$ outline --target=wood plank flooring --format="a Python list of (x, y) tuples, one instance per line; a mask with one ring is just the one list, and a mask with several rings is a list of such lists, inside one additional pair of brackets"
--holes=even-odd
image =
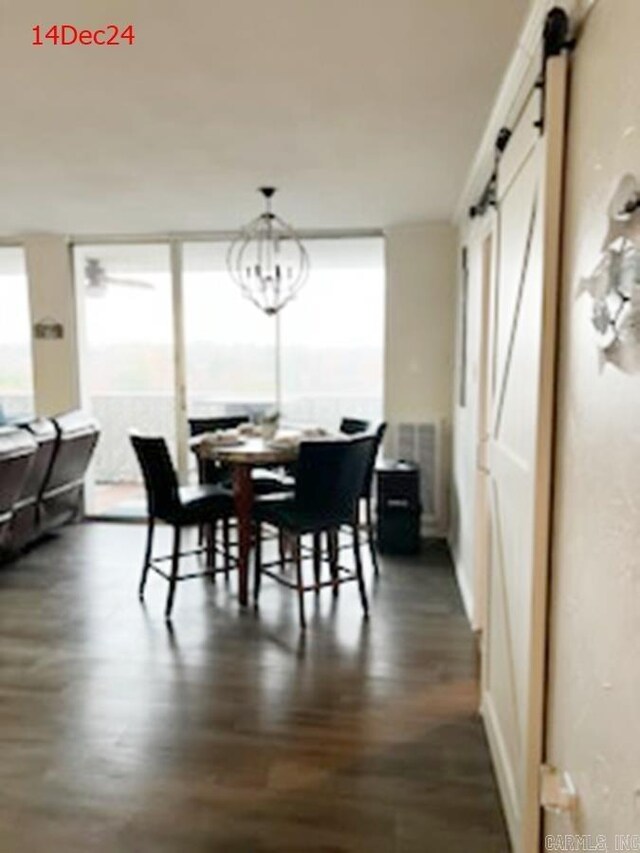
[(344, 587), (335, 606), (329, 591), (309, 603), (309, 628), (305, 639), (299, 632), (295, 597), (265, 578), (260, 613), (238, 611), (235, 585), (195, 580), (179, 585), (171, 632), (162, 619), (166, 584), (151, 576), (144, 607), (135, 598), (144, 533), (140, 526), (89, 523), (72, 528), (0, 572), (0, 853), (69, 853), (91, 851), (198, 853), (498, 853), (509, 850), (477, 707), (476, 661), (473, 638), (462, 612), (447, 554), (432, 546), (421, 559), (384, 560), (378, 584), (366, 565), (372, 610), (370, 622), (363, 622), (355, 584)]

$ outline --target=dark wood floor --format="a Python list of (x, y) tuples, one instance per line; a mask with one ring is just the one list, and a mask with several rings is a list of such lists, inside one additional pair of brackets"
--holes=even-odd
[(135, 592), (144, 534), (139, 526), (91, 523), (71, 529), (0, 573), (0, 852), (121, 851), (259, 853), (347, 853), (479, 853), (508, 850), (486, 745), (478, 717), (474, 641), (463, 615), (446, 554), (434, 548), (419, 560), (384, 560), (379, 584), (370, 583), (372, 614), (369, 624), (362, 621), (355, 584), (343, 588), (336, 608), (326, 590), (303, 640), (298, 629), (295, 596), (265, 580), (260, 614), (239, 612), (233, 587), (196, 580), (179, 586), (171, 633), (162, 619), (166, 583), (151, 576), (146, 606), (139, 605)]

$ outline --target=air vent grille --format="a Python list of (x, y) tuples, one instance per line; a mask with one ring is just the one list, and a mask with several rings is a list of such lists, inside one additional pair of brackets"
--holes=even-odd
[(443, 481), (445, 425), (440, 422), (426, 422), (424, 423), (398, 423), (390, 427), (387, 445), (387, 455), (395, 459), (414, 462), (420, 467), (421, 497), (423, 512), (423, 528), (426, 533), (440, 534), (445, 532), (446, 514), (446, 492)]

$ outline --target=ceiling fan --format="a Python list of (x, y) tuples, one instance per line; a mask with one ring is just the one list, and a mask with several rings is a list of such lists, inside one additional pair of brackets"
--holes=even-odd
[(85, 284), (87, 294), (91, 296), (104, 296), (108, 288), (112, 286), (121, 286), (149, 290), (154, 289), (154, 285), (148, 282), (120, 277), (110, 276), (99, 259), (95, 258), (86, 258), (84, 268)]

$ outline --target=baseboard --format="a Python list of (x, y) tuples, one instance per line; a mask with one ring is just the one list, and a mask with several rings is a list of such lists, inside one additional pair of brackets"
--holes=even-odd
[[(454, 557), (455, 575), (466, 616), (472, 628), (474, 628), (474, 602), (473, 595), (468, 583), (462, 562)], [(451, 549), (453, 555), (453, 550)]]

